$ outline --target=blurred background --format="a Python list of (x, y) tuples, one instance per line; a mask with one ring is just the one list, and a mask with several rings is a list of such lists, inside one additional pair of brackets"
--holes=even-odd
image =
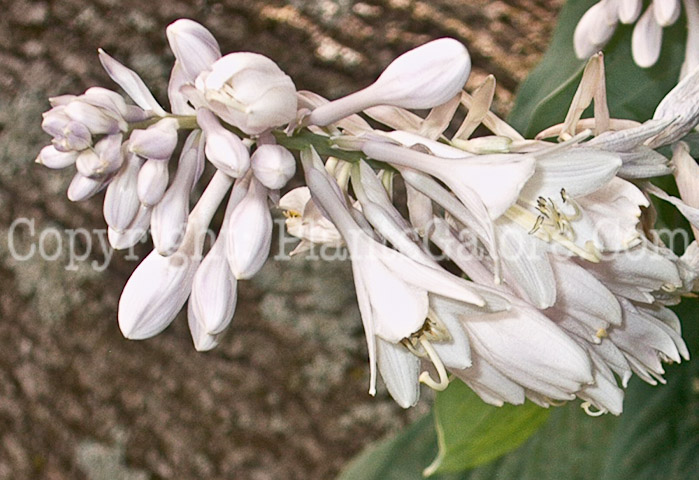
[[(504, 116), (511, 107), (514, 92), (546, 47), (561, 0), (455, 1), (376, 0), (372, 1), (164, 1), (109, 0), (1, 1), (0, 25), (0, 479), (329, 479), (366, 444), (400, 428), (430, 408), (429, 393), (415, 409), (402, 412), (382, 389), (375, 399), (367, 394), (369, 375), (365, 344), (347, 263), (323, 263), (302, 258), (284, 262), (270, 261), (254, 280), (239, 283), (239, 301), (233, 325), (217, 349), (204, 354), (194, 351), (184, 316), (156, 338), (138, 343), (122, 338), (115, 319), (120, 291), (137, 263), (118, 251), (110, 258), (104, 244), (101, 194), (85, 203), (71, 204), (64, 195), (73, 172), (48, 170), (32, 163), (41, 147), (51, 140), (40, 129), (41, 113), (49, 108), (47, 97), (67, 93), (78, 94), (95, 85), (116, 89), (97, 61), (97, 46), (138, 72), (165, 106), (167, 81), (173, 59), (165, 38), (165, 26), (179, 17), (193, 18), (210, 28), (224, 52), (247, 50), (271, 56), (299, 87), (333, 98), (369, 84), (394, 57), (413, 47), (440, 36), (453, 36), (467, 44), (475, 67), (469, 84), (474, 87), (490, 72), (498, 79), (495, 109)], [(145, 244), (134, 252), (142, 258), (150, 249)], [(69, 232), (84, 228), (91, 236)], [(71, 251), (83, 259), (71, 262)]]

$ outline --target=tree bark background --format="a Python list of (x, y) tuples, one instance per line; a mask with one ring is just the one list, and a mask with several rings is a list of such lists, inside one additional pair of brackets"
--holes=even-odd
[[(102, 70), (95, 54), (98, 46), (141, 74), (158, 99), (164, 102), (171, 61), (164, 30), (171, 21), (184, 16), (205, 24), (221, 43), (222, 51), (251, 50), (272, 57), (295, 81), (297, 86), (333, 98), (369, 84), (395, 56), (427, 40), (448, 35), (461, 39), (470, 49), (474, 66), (471, 87), (493, 72), (498, 81), (495, 107), (504, 114), (510, 107), (514, 90), (544, 50), (561, 0), (455, 1), (374, 0), (274, 1), (170, 1), (102, 0), (0, 1), (0, 23), (0, 479), (329, 479), (367, 443), (397, 429), (429, 408), (429, 399), (410, 411), (401, 411), (382, 389), (375, 399), (369, 396), (366, 351), (348, 264), (299, 258), (285, 262), (271, 260), (254, 280), (240, 283), (238, 307), (232, 327), (216, 350), (204, 354), (194, 351), (183, 316), (155, 339), (139, 342), (123, 340), (115, 320), (120, 291), (137, 263), (118, 251), (108, 264), (99, 236), (104, 230), (100, 197), (76, 205), (64, 198), (71, 172), (51, 171), (32, 162), (49, 137), (40, 131), (41, 113), (49, 108), (47, 96), (81, 92), (93, 85), (116, 88)], [(82, 260), (70, 263), (70, 248), (89, 254)], [(144, 245), (135, 251), (141, 258), (149, 249)], [(86, 228), (88, 237), (74, 230)]]

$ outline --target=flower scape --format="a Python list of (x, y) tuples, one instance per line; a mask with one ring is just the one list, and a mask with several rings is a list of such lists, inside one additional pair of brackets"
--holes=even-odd
[[(214, 349), (232, 323), (236, 306), (237, 282), (253, 277), (265, 263), (271, 248), (274, 208), (284, 211), (288, 233), (301, 239), (293, 255), (315, 248), (346, 248), (350, 254), (355, 288), (366, 338), (370, 369), (370, 393), (374, 394), (379, 374), (395, 401), (404, 408), (417, 404), (421, 383), (439, 391), (458, 378), (490, 405), (522, 404), (526, 399), (545, 407), (580, 398), (587, 414), (621, 413), (625, 386), (634, 373), (650, 384), (664, 383), (663, 363), (689, 359), (678, 318), (668, 307), (698, 288), (699, 247), (693, 241), (680, 258), (654, 233), (652, 195), (676, 206), (695, 228), (699, 228), (698, 168), (683, 138), (699, 123), (699, 68), (683, 71), (683, 79), (658, 105), (653, 118), (643, 123), (610, 117), (607, 108), (603, 57), (593, 52), (603, 43), (590, 16), (612, 4), (636, 5), (634, 12), (623, 11), (622, 22), (636, 19), (640, 2), (601, 2), (582, 19), (575, 38), (578, 52), (590, 57), (565, 121), (528, 140), (490, 111), (496, 82), (491, 75), (470, 94), (463, 90), (472, 68), (467, 49), (457, 40), (442, 37), (401, 55), (368, 87), (332, 102), (309, 91), (297, 91), (293, 81), (270, 58), (247, 51), (223, 55), (209, 30), (194, 21), (181, 19), (167, 27), (167, 38), (175, 57), (168, 88), (170, 112), (161, 106), (138, 75), (100, 49), (99, 58), (107, 73), (131, 98), (101, 87), (51, 98), (41, 126), (54, 140), (41, 150), (36, 162), (54, 170), (74, 166), (77, 171), (67, 191), (70, 201), (83, 201), (105, 189), (103, 210), (113, 248), (130, 248), (151, 231), (154, 249), (137, 267), (122, 292), (118, 310), (119, 328), (128, 339), (146, 339), (163, 331), (187, 303), (187, 319), (196, 350)], [(682, 199), (670, 195), (648, 181), (653, 177), (674, 175)], [(213, 217), (225, 208), (222, 225), (214, 240), (206, 242)], [(284, 190), (300, 165), (307, 186)], [(654, 18), (670, 24), (677, 14), (656, 9)], [(594, 102), (594, 118), (581, 119), (583, 111)], [(471, 137), (479, 126), (489, 130), (490, 136)], [(206, 168), (215, 169), (213, 176), (202, 176)], [(672, 151), (671, 159), (656, 151)]]

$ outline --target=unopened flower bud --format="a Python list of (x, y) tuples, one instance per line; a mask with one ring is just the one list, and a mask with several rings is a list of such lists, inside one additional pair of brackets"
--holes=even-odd
[(467, 49), (459, 42), (451, 38), (442, 38), (428, 43), (407, 52), (395, 59), (372, 85), (350, 95), (321, 106), (314, 110), (310, 115), (309, 122), (314, 125), (326, 126), (352, 114), (377, 105), (390, 105), (405, 108), (416, 109), (431, 108), (445, 103), (461, 91), (470, 73), (471, 63)]
[(44, 146), (37, 157), (36, 162), (52, 169), (61, 169), (74, 164), (79, 154), (75, 151), (65, 152), (58, 151), (54, 146)]
[(138, 197), (143, 205), (150, 206), (156, 205), (162, 198), (167, 188), (169, 177), (168, 166), (168, 162), (151, 159), (145, 162), (141, 168), (138, 175), (137, 190)]
[(131, 135), (129, 141), (129, 150), (145, 158), (164, 161), (170, 158), (177, 145), (178, 139), (178, 129), (179, 125), (177, 120), (173, 118), (164, 118), (144, 130), (134, 130)]
[(189, 210), (189, 196), (194, 184), (197, 180), (199, 171), (198, 167), (200, 151), (200, 134), (193, 132), (183, 148), (173, 182), (168, 189), (159, 203), (154, 207), (151, 222), (151, 233), (156, 250), (162, 255), (170, 255), (175, 252), (181, 243), (186, 229)]
[(256, 149), (251, 158), (252, 169), (255, 176), (264, 186), (272, 190), (280, 189), (295, 175), (296, 163), (292, 154), (284, 147), (277, 145), (261, 145)]
[(233, 317), (237, 301), (237, 282), (231, 271), (225, 256), (225, 230), (220, 235), (198, 269), (194, 277), (188, 311), (188, 321), (195, 348), (199, 351), (210, 350), (218, 344), (217, 338), (229, 325)]
[(122, 138), (121, 133), (116, 135), (109, 135), (105, 137), (96, 144), (94, 149), (86, 149), (81, 152), (76, 161), (76, 165), (78, 172), (87, 177), (94, 178), (103, 177), (115, 172), (120, 168), (123, 162), (123, 157), (121, 152)]
[(246, 195), (235, 208), (230, 215), (228, 223), (228, 236), (226, 246), (226, 253), (231, 270), (237, 279), (248, 279), (257, 273), (263, 265), (270, 251), (273, 222), (267, 203), (267, 189), (253, 177)]
[(250, 135), (257, 135), (271, 128), (283, 125), (290, 122), (296, 118), (297, 100), (295, 87), (292, 80), (270, 59), (262, 55), (248, 52), (239, 52), (226, 55), (215, 62), (208, 71), (202, 72), (197, 78), (195, 84), (197, 89), (205, 99), (207, 107), (223, 120)]
[[(587, 59), (596, 53), (609, 41), (615, 30), (617, 23), (616, 12), (611, 10), (612, 3), (600, 2), (588, 9), (578, 23), (574, 33), (574, 47), (576, 55), (579, 59)], [(617, 3), (614, 3), (614, 9)]]
[(250, 165), (250, 156), (248, 150), (238, 136), (223, 127), (215, 116), (209, 110), (201, 108), (197, 112), (197, 122), (204, 132), (206, 141), (205, 152), (207, 159), (217, 168), (233, 178), (239, 178), (247, 171)]
[(136, 216), (140, 206), (140, 202), (136, 190), (136, 186), (143, 159), (134, 154), (130, 154), (128, 160), (121, 170), (110, 183), (106, 191), (103, 207), (103, 212), (105, 220), (108, 226), (118, 231), (122, 231), (126, 229)]
[(209, 69), (214, 62), (221, 57), (220, 49), (217, 41), (207, 29), (198, 23), (188, 19), (180, 19), (167, 26), (166, 33), (170, 47), (183, 70), (188, 81), (192, 82), (201, 71)]
[(132, 247), (142, 239), (146, 234), (150, 225), (151, 207), (141, 205), (136, 215), (129, 225), (124, 230), (116, 230), (112, 227), (108, 227), (108, 239), (111, 246), (116, 250), (120, 250)]
[(106, 180), (98, 179), (92, 179), (78, 173), (76, 173), (67, 190), (67, 195), (70, 201), (77, 202), (85, 200), (91, 197), (102, 189), (105, 185)]
[(122, 119), (121, 121), (113, 114), (103, 109), (101, 109), (78, 99), (66, 105), (64, 111), (67, 116), (75, 121), (83, 124), (93, 134), (113, 134), (128, 128), (126, 124)]

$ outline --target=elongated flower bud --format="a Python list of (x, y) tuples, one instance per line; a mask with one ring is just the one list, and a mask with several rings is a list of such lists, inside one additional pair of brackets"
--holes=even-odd
[(237, 281), (231, 271), (225, 256), (225, 231), (222, 231), (218, 238), (198, 269), (194, 277), (188, 311), (188, 321), (195, 347), (199, 351), (209, 350), (217, 345), (216, 337), (227, 328), (233, 317), (237, 301)]
[(352, 114), (377, 105), (390, 105), (406, 108), (430, 108), (443, 104), (455, 96), (463, 87), (470, 73), (471, 63), (468, 51), (460, 42), (451, 38), (442, 38), (428, 43), (407, 52), (395, 59), (372, 85), (348, 96), (321, 106), (313, 111), (309, 119), (310, 124), (322, 126), (328, 125)]
[(36, 162), (52, 169), (61, 169), (74, 164), (78, 156), (77, 152), (73, 151), (65, 152), (58, 151), (53, 145), (43, 147), (36, 159)]
[(221, 57), (220, 49), (217, 41), (207, 29), (198, 23), (188, 19), (180, 19), (167, 26), (166, 33), (169, 45), (186, 76), (187, 81), (192, 82), (201, 71), (209, 69), (214, 62)]
[(266, 187), (273, 190), (282, 188), (294, 175), (296, 168), (296, 163), (292, 154), (284, 147), (277, 145), (261, 145), (255, 151), (252, 156), (251, 161), (253, 171), (256, 178)]
[(184, 304), (190, 292), (194, 275), (201, 262), (201, 254), (207, 228), (222, 199), (229, 190), (232, 179), (220, 173), (213, 177), (202, 196), (190, 215), (183, 242), (173, 255), (166, 257), (153, 250), (136, 269), (125, 286), (120, 299), (118, 316), (120, 329), (125, 337), (132, 339), (144, 339), (158, 334), (170, 324)]
[(233, 178), (239, 178), (247, 171), (250, 165), (250, 156), (248, 150), (238, 136), (223, 127), (215, 116), (209, 110), (201, 108), (197, 112), (197, 121), (204, 132), (206, 143), (205, 148), (206, 158), (217, 168)]
[(150, 206), (156, 205), (162, 198), (166, 190), (169, 178), (168, 166), (168, 162), (164, 162), (159, 160), (150, 159), (145, 162), (140, 170), (138, 175), (137, 190), (138, 197), (143, 205)]
[(78, 173), (76, 173), (68, 188), (67, 193), (69, 200), (76, 202), (85, 200), (91, 197), (102, 189), (105, 185), (105, 180), (92, 179)]
[(228, 224), (229, 233), (226, 245), (226, 253), (231, 270), (237, 279), (248, 279), (257, 273), (263, 265), (269, 254), (273, 222), (267, 203), (267, 189), (253, 178), (246, 196), (235, 208), (232, 212)]
[(183, 148), (174, 180), (159, 203), (154, 207), (151, 220), (152, 238), (157, 251), (162, 255), (170, 255), (175, 252), (183, 240), (189, 211), (189, 195), (198, 176), (198, 166), (200, 151), (200, 134), (193, 132)]
[(79, 172), (86, 177), (95, 178), (103, 177), (115, 172), (122, 166), (123, 160), (121, 149), (122, 134), (108, 135), (98, 142), (93, 150), (85, 150), (81, 152), (76, 161), (76, 166)]
[(144, 130), (134, 130), (130, 136), (129, 145), (129, 150), (143, 157), (158, 160), (168, 160), (172, 154), (177, 145), (178, 139), (178, 120), (171, 118), (165, 118)]
[(132, 153), (126, 164), (109, 185), (105, 194), (105, 198), (103, 207), (103, 211), (106, 223), (112, 228), (118, 231), (122, 231), (126, 229), (136, 216), (139, 210), (140, 202), (136, 190), (136, 186), (141, 166), (144, 160)]

